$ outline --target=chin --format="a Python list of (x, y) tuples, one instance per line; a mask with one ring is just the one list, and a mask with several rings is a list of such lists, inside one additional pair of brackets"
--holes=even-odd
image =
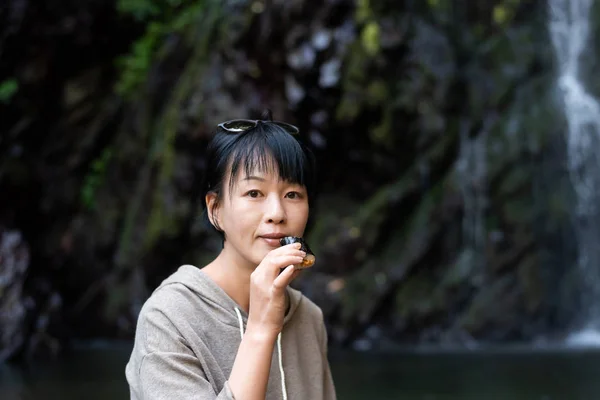
[(265, 257), (266, 257), (269, 252), (267, 251), (263, 252), (261, 252), (255, 257), (256, 261), (256, 265), (260, 264)]
[(256, 251), (251, 254), (249, 254), (246, 258), (250, 264), (251, 263), (254, 267), (258, 266), (269, 252), (270, 251), (261, 250), (257, 251)]

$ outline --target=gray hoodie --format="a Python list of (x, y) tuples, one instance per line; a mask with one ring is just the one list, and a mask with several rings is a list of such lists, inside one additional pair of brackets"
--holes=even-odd
[[(247, 313), (201, 270), (191, 265), (183, 265), (157, 288), (143, 306), (138, 318), (134, 346), (125, 370), (132, 400), (234, 399), (227, 382), (247, 323)], [(322, 312), (316, 305), (298, 291), (288, 286), (290, 306), (284, 320), (284, 327), (274, 348), (267, 390), (266, 400), (294, 399), (301, 400), (330, 400), (337, 399), (327, 357), (327, 337)]]

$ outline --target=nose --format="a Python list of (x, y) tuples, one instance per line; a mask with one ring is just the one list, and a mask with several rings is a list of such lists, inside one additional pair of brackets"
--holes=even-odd
[(280, 198), (274, 195), (269, 197), (268, 201), (266, 203), (265, 218), (267, 222), (272, 223), (280, 224), (285, 222), (286, 216), (285, 210), (282, 203)]

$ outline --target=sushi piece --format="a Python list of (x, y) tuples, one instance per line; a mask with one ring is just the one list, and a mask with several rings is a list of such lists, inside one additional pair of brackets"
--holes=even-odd
[(280, 239), (281, 246), (300, 242), (302, 247), (299, 249), (307, 253), (302, 263), (294, 265), (295, 269), (305, 269), (313, 266), (316, 260), (314, 253), (310, 249), (307, 243), (303, 239), (299, 237), (288, 236)]

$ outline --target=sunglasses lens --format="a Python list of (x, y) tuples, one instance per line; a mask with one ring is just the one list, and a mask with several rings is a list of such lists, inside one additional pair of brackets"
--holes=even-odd
[(275, 124), (287, 131), (289, 133), (293, 135), (295, 135), (299, 133), (299, 129), (295, 126), (287, 123), (281, 122), (274, 122), (274, 124)]
[(222, 124), (221, 125), (224, 129), (230, 132), (242, 132), (255, 127), (256, 126), (256, 122), (255, 121), (247, 120), (232, 120), (234, 121), (229, 121)]
[[(237, 133), (244, 132), (257, 126), (257, 121), (244, 119), (238, 119), (229, 121), (219, 124), (220, 127), (230, 133)], [(283, 129), (289, 133), (293, 135), (299, 134), (299, 129), (295, 126), (284, 122), (274, 121), (270, 123), (275, 124)]]

